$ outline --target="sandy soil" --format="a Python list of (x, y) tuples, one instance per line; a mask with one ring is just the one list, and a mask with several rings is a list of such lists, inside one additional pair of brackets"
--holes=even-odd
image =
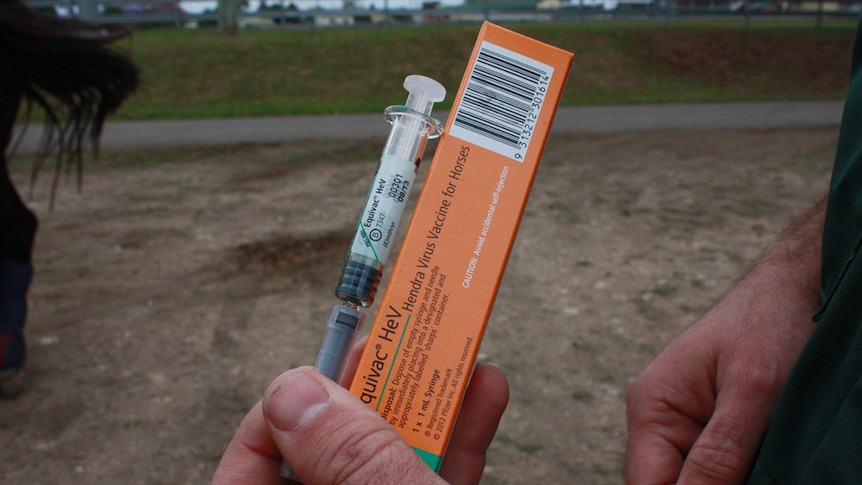
[[(362, 143), (314, 143), (104, 154), (104, 161), (88, 169), (83, 195), (74, 194), (74, 183), (63, 185), (56, 209), (47, 211), (47, 187), (37, 186), (32, 204), (41, 217), (29, 322), (31, 386), (19, 399), (0, 402), (0, 480), (5, 485), (119, 483), (126, 484), (207, 483), (235, 426), (274, 376), (289, 367), (313, 362), (341, 263), (381, 142), (374, 140)], [(546, 483), (621, 484), (625, 435), (624, 404), (627, 385), (661, 348), (715, 299), (789, 220), (825, 193), (837, 129), (832, 129), (760, 131), (671, 132), (551, 137), (482, 348), (481, 359), (501, 366), (509, 376), (513, 397), (492, 447), (483, 484)], [(15, 177), (26, 188), (23, 163)]]

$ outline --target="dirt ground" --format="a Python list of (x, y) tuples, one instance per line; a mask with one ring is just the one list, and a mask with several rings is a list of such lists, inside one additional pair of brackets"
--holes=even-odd
[[(35, 190), (32, 205), (41, 217), (28, 327), (31, 386), (19, 399), (0, 402), (0, 482), (7, 485), (60, 484), (158, 484), (207, 483), (236, 425), (274, 377), (287, 368), (313, 362), (346, 249), (382, 140), (364, 142), (231, 147), (219, 149), (172, 149), (103, 154), (103, 160), (86, 171), (83, 194), (75, 194), (74, 183), (62, 184), (56, 209), (47, 210), (47, 175)], [(511, 401), (489, 454), (484, 484), (622, 484), (625, 436), (624, 403), (628, 384), (662, 347), (715, 299), (790, 219), (825, 193), (837, 128), (800, 130), (676, 132), (551, 137), (481, 350), (480, 359), (502, 367), (511, 381)], [(24, 162), (14, 173), (21, 188), (27, 186)]]

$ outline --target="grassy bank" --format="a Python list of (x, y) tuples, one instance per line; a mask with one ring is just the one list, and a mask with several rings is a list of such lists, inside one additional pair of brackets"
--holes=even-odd
[[(388, 105), (403, 102), (405, 94), (400, 85), (405, 75), (416, 73), (434, 77), (453, 91), (458, 85), (478, 30), (478, 25), (342, 29), (245, 31), (235, 38), (224, 38), (214, 32), (169, 29), (141, 30), (119, 44), (142, 67), (143, 87), (116, 117), (123, 119), (151, 119), (368, 112), (376, 112)], [(517, 24), (510, 28), (573, 52), (576, 60), (562, 101), (563, 105), (585, 105), (708, 101), (803, 99), (832, 99), (842, 97), (846, 88), (853, 30), (852, 22), (817, 29), (808, 25), (758, 25), (745, 30), (739, 26), (691, 24), (669, 26), (649, 23), (600, 23), (580, 25), (568, 24)]]

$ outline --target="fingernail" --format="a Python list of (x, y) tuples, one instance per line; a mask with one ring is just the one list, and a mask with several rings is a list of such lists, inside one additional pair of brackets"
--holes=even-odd
[(292, 431), (315, 414), (326, 405), (329, 399), (328, 395), (321, 385), (304, 374), (300, 373), (285, 380), (272, 392), (265, 404), (267, 418), (273, 426), (284, 431)]

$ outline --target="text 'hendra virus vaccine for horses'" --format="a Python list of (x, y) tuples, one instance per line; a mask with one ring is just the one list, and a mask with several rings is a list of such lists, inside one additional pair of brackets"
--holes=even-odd
[[(492, 307), (573, 57), (572, 54), (487, 22), (481, 30), (426, 177), (368, 337), (368, 341), (351, 384), (351, 391), (395, 428), (432, 469), (439, 470), (466, 390)], [(364, 222), (373, 223), (364, 230), (387, 227), (375, 226), (381, 206), (371, 194)], [(376, 286), (359, 290), (372, 295)], [(381, 177), (380, 186), (385, 192), (387, 186)], [(384, 241), (386, 230), (377, 235)]]

